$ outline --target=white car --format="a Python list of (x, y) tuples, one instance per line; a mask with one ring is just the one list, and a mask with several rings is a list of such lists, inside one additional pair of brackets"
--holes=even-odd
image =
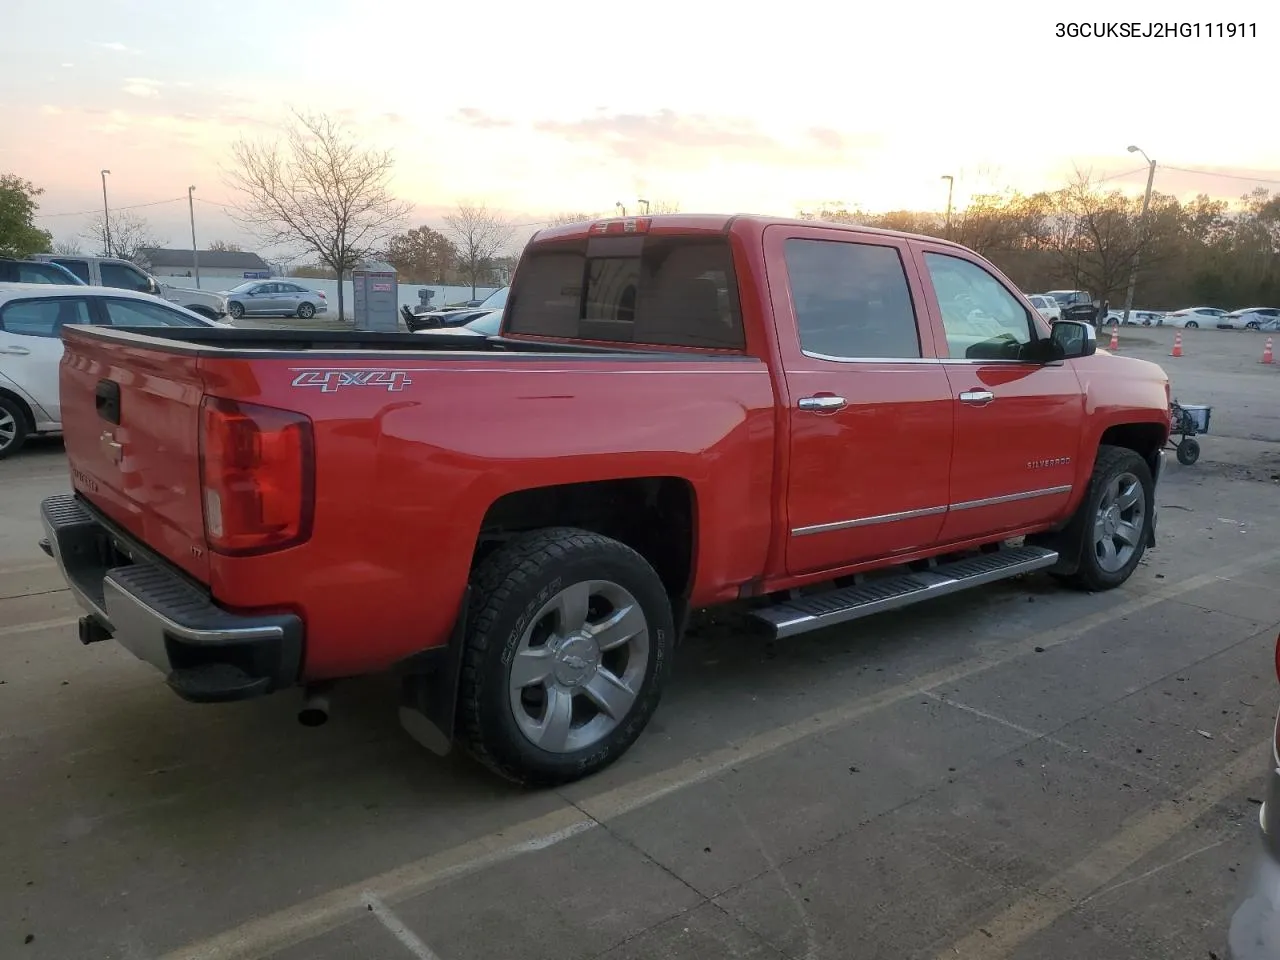
[(1031, 304), (1044, 319), (1050, 322), (1061, 320), (1061, 309), (1054, 298), (1041, 294), (1035, 294), (1028, 297)]
[[(1141, 325), (1145, 326), (1160, 325), (1164, 317), (1162, 313), (1155, 311), (1148, 311), (1131, 309), (1129, 314), (1128, 325)], [(1108, 326), (1124, 323), (1124, 310), (1109, 310), (1104, 325)]]
[(13, 283), (0, 283), (0, 460), (18, 451), (29, 436), (60, 432), (59, 368), (63, 353), (61, 331), (67, 325), (230, 327), (157, 299), (153, 295), (106, 287)]
[(1164, 324), (1185, 328), (1216, 327), (1222, 318), (1226, 315), (1226, 311), (1218, 308), (1204, 307), (1193, 307), (1176, 311), (1165, 315)]
[(1263, 307), (1253, 307), (1236, 310), (1226, 314), (1219, 322), (1218, 326), (1229, 326), (1236, 329), (1260, 329), (1275, 330), (1280, 320), (1280, 309)]

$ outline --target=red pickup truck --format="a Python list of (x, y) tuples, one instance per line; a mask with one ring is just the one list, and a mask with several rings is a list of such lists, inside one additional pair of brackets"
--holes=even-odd
[(631, 746), (654, 711), (690, 609), (741, 602), (765, 631), (784, 637), (1039, 569), (1094, 591), (1123, 584), (1155, 538), (1155, 490), (1169, 429), (1169, 382), (1159, 366), (1098, 351), (1092, 326), (1064, 321), (1049, 328), (1014, 286), (979, 255), (944, 241), (856, 227), (756, 217), (669, 215), (561, 227), (537, 233), (523, 253), (497, 337), (299, 331), (67, 328), (60, 383), (73, 493), (44, 501), (45, 542), (85, 610), (81, 640), (115, 639), (164, 672), (175, 693), (191, 701), (230, 701), (302, 685), (304, 722), (323, 722), (332, 680), (383, 670), (401, 674), (404, 728), (438, 752), (457, 740), (498, 773), (527, 783), (560, 783), (602, 768)]

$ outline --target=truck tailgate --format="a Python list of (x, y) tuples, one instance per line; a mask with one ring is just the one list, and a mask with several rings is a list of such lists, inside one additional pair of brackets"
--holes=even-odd
[(91, 332), (68, 329), (64, 335), (65, 348), (60, 379), (64, 439), (75, 490), (110, 520), (198, 580), (207, 583), (209, 570), (202, 507), (199, 437), (201, 400), (204, 390), (197, 357), (94, 337)]

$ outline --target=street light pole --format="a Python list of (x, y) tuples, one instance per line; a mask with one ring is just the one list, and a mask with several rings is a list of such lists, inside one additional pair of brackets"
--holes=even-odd
[(950, 240), (951, 232), (952, 210), (952, 202), (954, 183), (954, 177), (951, 175), (943, 175), (940, 179), (946, 179), (949, 185), (946, 211), (945, 226), (946, 238)]
[(624, 205), (620, 202), (616, 202), (615, 206), (618, 211), (622, 217), (626, 217), (626, 209)]
[(1129, 145), (1127, 151), (1131, 153), (1141, 153), (1148, 162), (1148, 177), (1141, 212), (1139, 230), (1140, 234), (1139, 243), (1134, 255), (1126, 296), (1122, 322), (1127, 325), (1134, 299), (1139, 262), (1142, 249), (1146, 241), (1146, 228), (1148, 212), (1156, 167), (1156, 162), (1147, 156), (1142, 149), (1134, 145)]
[(198, 252), (195, 229), (193, 199), (193, 193), (196, 186), (189, 186), (188, 191), (189, 209), (191, 229), (193, 261), (194, 277), (197, 289), (200, 289), (200, 277), (198, 259)]
[(644, 204), (644, 211), (645, 215), (649, 215), (650, 206), (650, 202), (646, 199), (637, 199), (637, 203)]
[(107, 199), (106, 177), (111, 171), (103, 168), (100, 172), (102, 182), (102, 186), (104, 209), (104, 241), (106, 249), (106, 254), (109, 258), (112, 255), (109, 222), (109, 215)]

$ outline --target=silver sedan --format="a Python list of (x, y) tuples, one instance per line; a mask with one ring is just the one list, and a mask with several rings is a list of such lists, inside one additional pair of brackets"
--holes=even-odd
[(297, 317), (305, 319), (327, 312), (327, 302), (324, 292), (310, 290), (288, 280), (257, 280), (240, 284), (224, 294), (228, 302), (228, 313), (234, 320), (247, 316), (266, 316)]

